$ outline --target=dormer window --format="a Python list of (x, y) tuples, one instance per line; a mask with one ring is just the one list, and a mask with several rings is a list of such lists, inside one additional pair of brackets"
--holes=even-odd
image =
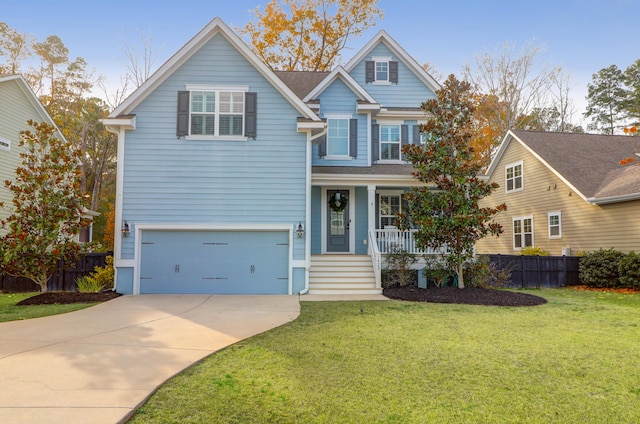
[(372, 60), (365, 62), (366, 83), (371, 83), (381, 85), (398, 84), (398, 62), (393, 60), (389, 57), (373, 57)]

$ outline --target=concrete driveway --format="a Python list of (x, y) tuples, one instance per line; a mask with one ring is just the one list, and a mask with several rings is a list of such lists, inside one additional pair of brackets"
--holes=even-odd
[(90, 308), (66, 314), (23, 321), (0, 323), (0, 423), (116, 423), (126, 417), (160, 385), (172, 376), (208, 355), (236, 342), (291, 321), (298, 317), (300, 309), (297, 296), (142, 295), (124, 296)]

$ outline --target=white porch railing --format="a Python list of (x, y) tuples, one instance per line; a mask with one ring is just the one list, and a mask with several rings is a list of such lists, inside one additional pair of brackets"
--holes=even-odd
[(369, 238), (370, 254), (372, 261), (375, 277), (376, 284), (376, 288), (380, 289), (382, 287), (381, 278), (381, 273), (382, 259), (381, 254), (379, 250), (377, 241), (374, 233), (370, 231), (369, 234)]
[(377, 249), (381, 254), (387, 254), (399, 250), (411, 254), (427, 255), (431, 254), (436, 255), (443, 254), (446, 250), (442, 247), (438, 248), (420, 249), (416, 246), (414, 235), (418, 230), (379, 229), (374, 230)]

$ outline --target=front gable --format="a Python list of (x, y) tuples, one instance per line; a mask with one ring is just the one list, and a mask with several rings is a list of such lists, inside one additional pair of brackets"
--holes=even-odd
[(419, 108), (422, 102), (435, 97), (435, 93), (439, 88), (439, 84), (403, 49), (384, 31), (380, 32), (344, 66), (348, 73), (384, 108)]

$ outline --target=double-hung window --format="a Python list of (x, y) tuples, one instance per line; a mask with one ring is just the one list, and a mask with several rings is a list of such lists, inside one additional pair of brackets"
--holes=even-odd
[(532, 215), (527, 217), (519, 217), (513, 218), (513, 246), (515, 250), (519, 250), (525, 247), (534, 246), (533, 229), (533, 219)]
[(248, 92), (249, 86), (186, 85), (187, 91), (178, 91), (178, 114), (177, 135), (189, 137), (193, 139), (210, 139), (239, 140), (256, 137), (256, 117), (257, 93)]
[(379, 208), (380, 228), (383, 229), (386, 227), (396, 225), (397, 213), (401, 212), (401, 194), (381, 193), (379, 196)]
[(400, 160), (401, 145), (400, 132), (400, 125), (380, 125), (380, 160)]
[(327, 119), (327, 155), (331, 157), (349, 157), (349, 125), (350, 121), (349, 119), (335, 118)]
[(398, 61), (393, 61), (391, 55), (387, 57), (373, 57), (369, 60), (365, 62), (365, 82), (380, 85), (398, 84)]
[(375, 81), (380, 82), (388, 82), (389, 80), (389, 62), (387, 61), (376, 61), (375, 64)]
[(561, 212), (548, 212), (548, 229), (549, 239), (562, 239), (561, 216)]
[(505, 188), (507, 193), (519, 191), (523, 190), (523, 162), (521, 161), (514, 164), (507, 165), (505, 168)]
[(244, 125), (244, 92), (232, 91), (192, 91), (191, 96), (190, 119), (191, 123), (190, 128), (190, 135), (223, 136), (242, 136)]

